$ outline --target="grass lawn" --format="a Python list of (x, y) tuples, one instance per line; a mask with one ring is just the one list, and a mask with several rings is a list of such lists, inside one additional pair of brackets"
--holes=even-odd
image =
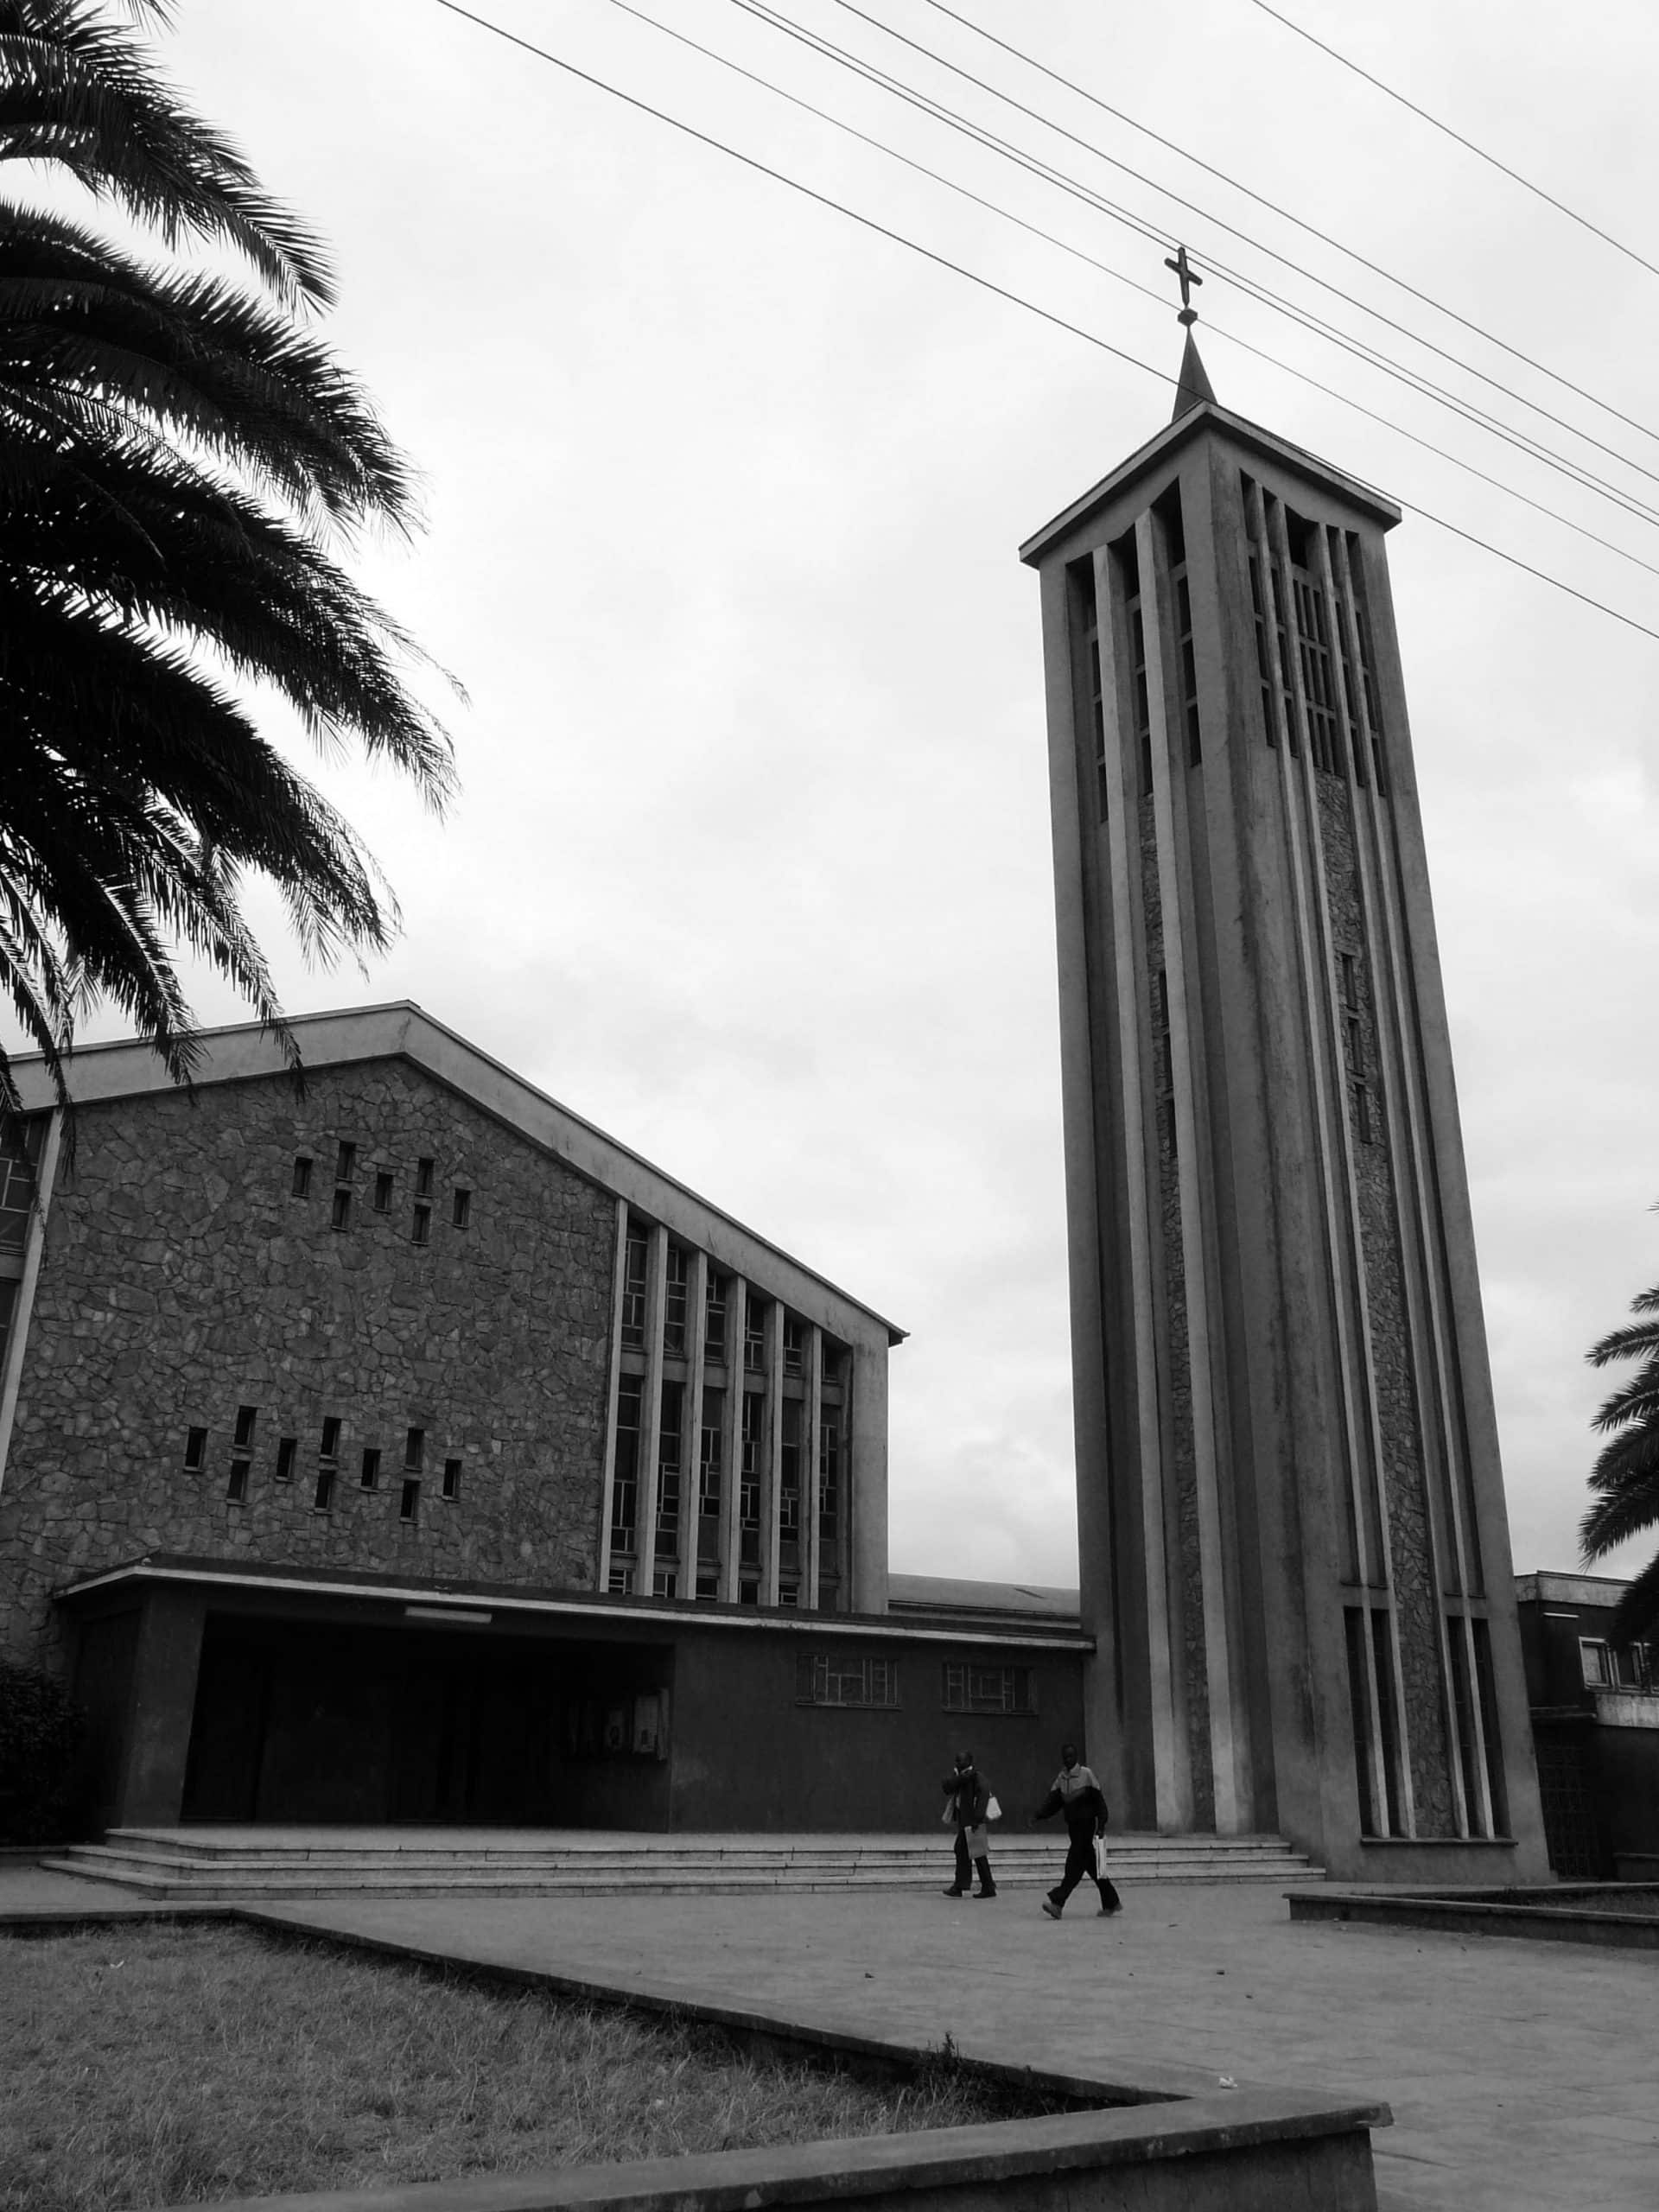
[(0, 1940), (0, 2207), (6, 2212), (107, 2212), (268, 2193), (454, 2177), (470, 2171), (582, 2164), (957, 2125), (1006, 2115), (1010, 2106), (943, 2068), (912, 2084), (872, 2082), (814, 2068), (751, 2058), (709, 2028), (658, 2024), (427, 1971), (224, 1927), (126, 1927), (54, 1938)]

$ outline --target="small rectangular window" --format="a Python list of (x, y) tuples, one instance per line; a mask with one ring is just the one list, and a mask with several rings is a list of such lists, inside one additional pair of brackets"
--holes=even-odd
[(257, 1408), (244, 1406), (238, 1408), (235, 1426), (233, 1441), (237, 1447), (250, 1447), (253, 1443), (257, 1415)]
[(322, 1420), (320, 1446), (320, 1457), (325, 1459), (337, 1459), (341, 1427), (340, 1417), (328, 1416)]
[(652, 1596), (661, 1599), (675, 1599), (677, 1594), (677, 1576), (675, 1570), (668, 1568), (654, 1569), (652, 1582)]
[(379, 1483), (381, 1452), (378, 1447), (365, 1448), (361, 1455), (359, 1480), (361, 1488), (366, 1491), (377, 1490)]
[(828, 1706), (897, 1707), (899, 1701), (896, 1661), (888, 1658), (836, 1653), (799, 1654), (797, 1664), (797, 1702)]
[(430, 1243), (431, 1206), (418, 1204), (414, 1207), (412, 1233), (412, 1242), (418, 1246), (427, 1246)]
[(671, 1244), (667, 1249), (664, 1276), (663, 1347), (666, 1357), (684, 1358), (687, 1351), (689, 1330), (689, 1288), (690, 1271), (690, 1255), (683, 1248)]
[(613, 1564), (609, 1570), (607, 1587), (609, 1594), (632, 1594), (634, 1569), (629, 1565)]
[(801, 1376), (804, 1372), (804, 1363), (806, 1325), (794, 1317), (787, 1316), (783, 1322), (783, 1351), (785, 1373), (791, 1376)]
[(332, 1512), (335, 1479), (335, 1469), (331, 1465), (324, 1465), (319, 1469), (314, 1499), (314, 1510), (324, 1513)]
[(421, 1198), (429, 1198), (433, 1194), (436, 1161), (432, 1157), (423, 1157), (417, 1160), (416, 1194)]
[(353, 1193), (349, 1188), (340, 1187), (335, 1190), (333, 1198), (331, 1215), (331, 1227), (337, 1231), (347, 1230), (350, 1224)]
[(1030, 1714), (1033, 1710), (1030, 1668), (1022, 1666), (986, 1666), (966, 1662), (946, 1662), (944, 1667), (944, 1708), (948, 1711), (974, 1713), (1001, 1713)]
[(400, 1520), (406, 1523), (415, 1523), (418, 1521), (419, 1501), (421, 1484), (417, 1478), (406, 1478), (402, 1484), (400, 1503)]
[(394, 1191), (394, 1177), (391, 1172), (380, 1171), (376, 1173), (373, 1189), (373, 1206), (376, 1212), (385, 1213), (391, 1211)]
[(717, 1600), (719, 1597), (719, 1575), (717, 1571), (699, 1569), (696, 1580), (696, 1597), (702, 1600)]
[(188, 1429), (182, 1466), (188, 1471), (199, 1471), (204, 1465), (208, 1435), (207, 1427), (194, 1427)]
[(1586, 1688), (1610, 1688), (1613, 1686), (1614, 1677), (1610, 1647), (1602, 1640), (1580, 1638), (1580, 1644), (1582, 1680)]
[(463, 1229), (468, 1226), (469, 1223), (472, 1192), (466, 1188), (456, 1188), (454, 1193), (452, 1217), (454, 1226)]
[(411, 1427), (407, 1431), (404, 1465), (405, 1471), (416, 1473), (423, 1470), (425, 1431), (418, 1427)]
[(354, 1143), (341, 1142), (338, 1149), (336, 1172), (336, 1182), (348, 1182), (354, 1177), (357, 1148)]
[(442, 1497), (447, 1500), (454, 1501), (460, 1497), (462, 1465), (461, 1458), (448, 1458), (444, 1460), (442, 1481)]
[(727, 1349), (727, 1323), (728, 1309), (726, 1284), (710, 1271), (708, 1279), (705, 1304), (705, 1358), (708, 1363), (720, 1366), (725, 1363)]
[(229, 1502), (242, 1503), (246, 1500), (250, 1473), (250, 1463), (244, 1459), (232, 1461), (226, 1491), (226, 1497)]
[(279, 1438), (274, 1478), (281, 1483), (292, 1480), (297, 1450), (297, 1438), (291, 1436)]
[(294, 1160), (290, 1194), (296, 1198), (304, 1198), (309, 1195), (313, 1164), (310, 1156), (298, 1155)]
[(766, 1371), (766, 1306), (752, 1295), (746, 1300), (744, 1363), (747, 1371), (760, 1373)]

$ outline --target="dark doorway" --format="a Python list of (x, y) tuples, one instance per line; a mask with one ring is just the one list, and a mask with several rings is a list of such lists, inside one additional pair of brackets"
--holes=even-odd
[[(499, 1637), (460, 1631), (270, 1622), (210, 1615), (206, 1626), (184, 1798), (185, 1820), (219, 1822), (654, 1827), (666, 1825), (666, 1743), (637, 1750), (631, 1719), (639, 1700), (668, 1690), (671, 1652), (655, 1647)], [(597, 1707), (631, 1715), (625, 1742), (586, 1741), (579, 1716)]]

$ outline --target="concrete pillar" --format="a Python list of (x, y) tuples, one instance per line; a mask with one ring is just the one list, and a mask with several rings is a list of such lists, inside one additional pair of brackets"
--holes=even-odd
[(188, 1755), (196, 1698), (206, 1602), (195, 1593), (162, 1585), (147, 1593), (136, 1643), (129, 1724), (121, 1761), (115, 1826), (177, 1825), (182, 1815)]

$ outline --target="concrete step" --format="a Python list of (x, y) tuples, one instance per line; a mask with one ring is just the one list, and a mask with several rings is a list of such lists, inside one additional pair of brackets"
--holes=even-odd
[[(610, 1893), (646, 1887), (664, 1893), (933, 1887), (949, 1870), (950, 1836), (787, 1839), (547, 1834), (490, 1843), (487, 1831), (431, 1837), (382, 1831), (302, 1831), (132, 1829), (112, 1831), (105, 1844), (73, 1847), (47, 1863), (54, 1871), (118, 1884), (155, 1897), (288, 1897), (388, 1894), (510, 1896)], [(1296, 1881), (1319, 1878), (1319, 1871), (1278, 1838), (1137, 1834), (1112, 1839), (1112, 1870), (1117, 1881)], [(992, 1840), (999, 1885), (1021, 1888), (1052, 1884), (1064, 1840), (1023, 1835)]]

